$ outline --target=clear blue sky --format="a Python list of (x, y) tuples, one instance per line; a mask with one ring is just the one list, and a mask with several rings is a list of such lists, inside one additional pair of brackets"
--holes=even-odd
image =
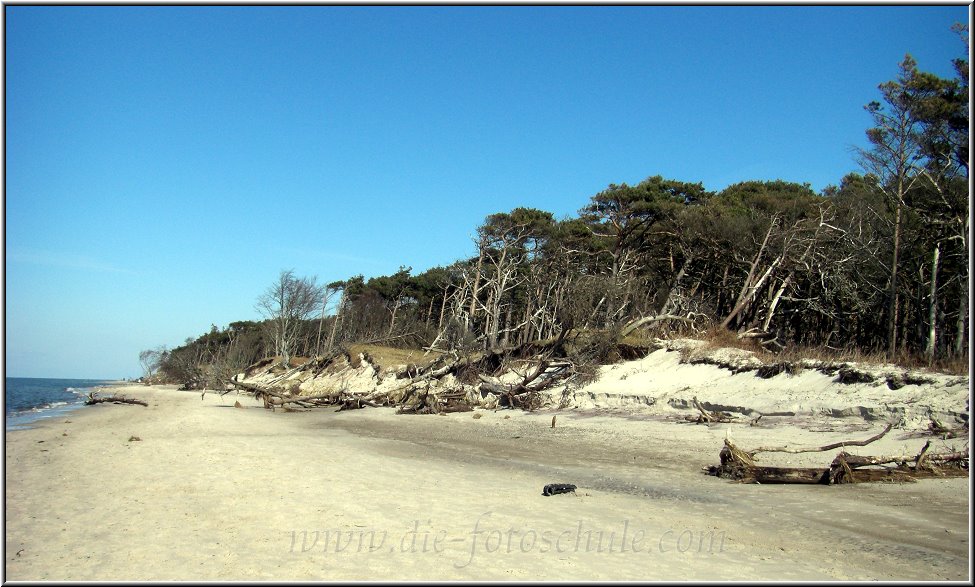
[(524, 205), (571, 216), (608, 183), (635, 182), (657, 174), (718, 190), (739, 180), (774, 179), (810, 183), (817, 191), (857, 168), (849, 149), (862, 144), (870, 121), (862, 106), (878, 97), (876, 86), (896, 76), (898, 64), (909, 51), (925, 71), (952, 76), (950, 60), (965, 51), (950, 25), (968, 21), (968, 5), (949, 6), (677, 7), (148, 7), (6, 6), (5, 352), (7, 376), (116, 378), (139, 376), (138, 352), (159, 345), (173, 346), (235, 320), (259, 318), (253, 303), (283, 268), (327, 282), (362, 273), (368, 278), (411, 264), (417, 272), (473, 254), (472, 234), (486, 215)]

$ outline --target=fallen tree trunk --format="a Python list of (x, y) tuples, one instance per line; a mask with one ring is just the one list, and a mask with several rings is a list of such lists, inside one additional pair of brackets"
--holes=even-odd
[(276, 406), (283, 406), (287, 404), (296, 403), (303, 407), (310, 407), (326, 405), (332, 405), (339, 402), (342, 395), (341, 393), (333, 393), (310, 396), (288, 396), (272, 388), (259, 385), (231, 380), (231, 384), (251, 392), (259, 399), (263, 400), (265, 408), (273, 410)]
[(926, 444), (918, 454), (913, 456), (861, 456), (840, 451), (828, 467), (766, 467), (756, 465), (752, 453), (742, 450), (726, 439), (719, 455), (720, 465), (707, 467), (706, 472), (711, 475), (734, 479), (744, 483), (773, 484), (819, 484), (824, 485), (884, 481), (913, 481), (919, 479), (967, 476), (969, 469), (969, 450), (939, 454), (928, 453), (930, 443)]
[(99, 397), (93, 392), (88, 394), (85, 405), (92, 405), (102, 403), (127, 404), (134, 404), (148, 407), (148, 403), (146, 401), (134, 398), (127, 398), (123, 396), (115, 395), (107, 397)]

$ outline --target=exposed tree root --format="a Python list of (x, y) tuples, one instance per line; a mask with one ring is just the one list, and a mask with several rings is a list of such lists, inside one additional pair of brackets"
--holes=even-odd
[[(424, 414), (469, 411), (479, 404), (533, 410), (541, 406), (544, 399), (542, 391), (572, 378), (576, 372), (574, 363), (566, 359), (550, 359), (555, 342), (535, 341), (523, 345), (471, 354), (463, 357), (443, 355), (422, 369), (413, 364), (395, 376), (405, 382), (397, 388), (363, 394), (345, 391), (315, 396), (298, 395), (296, 387), (286, 392), (283, 385), (298, 371), (292, 369), (275, 376), (269, 384), (256, 384), (232, 379), (231, 386), (251, 392), (269, 409), (290, 405), (304, 408), (339, 405), (339, 410), (356, 409), (366, 406), (398, 406), (398, 413)], [(485, 374), (495, 374), (510, 368), (510, 362), (526, 361), (529, 366), (519, 382), (512, 384), (503, 384)], [(440, 382), (452, 374), (460, 383), (445, 390), (430, 391), (434, 382)], [(316, 358), (305, 365), (317, 374), (329, 368), (328, 363)], [(360, 359), (378, 369), (366, 354)], [(245, 373), (255, 373), (259, 366), (246, 369)]]

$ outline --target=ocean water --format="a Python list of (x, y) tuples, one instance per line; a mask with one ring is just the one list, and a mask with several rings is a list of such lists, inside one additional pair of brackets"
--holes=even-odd
[(61, 416), (82, 406), (87, 395), (93, 388), (110, 383), (103, 380), (26, 378), (6, 377), (4, 389), (5, 409), (5, 426), (7, 430), (28, 429), (32, 423), (42, 419)]

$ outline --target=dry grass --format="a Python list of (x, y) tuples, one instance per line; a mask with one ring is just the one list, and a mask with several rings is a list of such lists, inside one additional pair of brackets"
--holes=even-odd
[(740, 339), (735, 332), (716, 326), (708, 330), (701, 338), (708, 344), (700, 350), (724, 348), (735, 348), (753, 352), (761, 357), (768, 352), (753, 338)]
[(733, 348), (754, 353), (762, 362), (770, 362), (776, 360), (753, 339), (739, 339), (735, 332), (719, 327), (713, 327), (700, 336), (694, 338), (703, 341), (704, 345), (684, 348), (680, 351), (682, 361), (687, 362), (706, 357), (721, 349)]
[(812, 360), (827, 364), (834, 363), (855, 363), (870, 366), (890, 365), (884, 353), (859, 349), (835, 349), (824, 347), (791, 345), (777, 353), (764, 352), (759, 357), (766, 362), (774, 361), (783, 362), (798, 362), (804, 360)]
[(884, 351), (851, 347), (842, 349), (837, 349), (820, 346), (803, 346), (791, 345), (780, 352), (773, 353), (763, 347), (754, 339), (739, 339), (734, 331), (714, 327), (701, 337), (705, 344), (692, 352), (696, 355), (720, 348), (735, 348), (751, 351), (764, 363), (797, 363), (803, 359), (820, 361), (824, 363), (834, 363), (853, 362), (867, 366), (893, 365), (910, 370), (918, 370), (922, 369), (952, 375), (970, 375), (970, 370), (968, 357), (949, 358), (939, 358), (930, 363), (925, 356), (915, 353), (901, 352), (891, 361)]
[(924, 355), (916, 353), (901, 352), (891, 361), (885, 352), (874, 350), (867, 350), (856, 348), (836, 349), (823, 347), (801, 346), (791, 346), (776, 355), (771, 355), (782, 361), (797, 361), (801, 359), (809, 359), (835, 363), (852, 362), (864, 365), (878, 366), (883, 365), (894, 365), (909, 370), (924, 370), (952, 375), (970, 375), (968, 357), (948, 358), (939, 358), (930, 363)]

